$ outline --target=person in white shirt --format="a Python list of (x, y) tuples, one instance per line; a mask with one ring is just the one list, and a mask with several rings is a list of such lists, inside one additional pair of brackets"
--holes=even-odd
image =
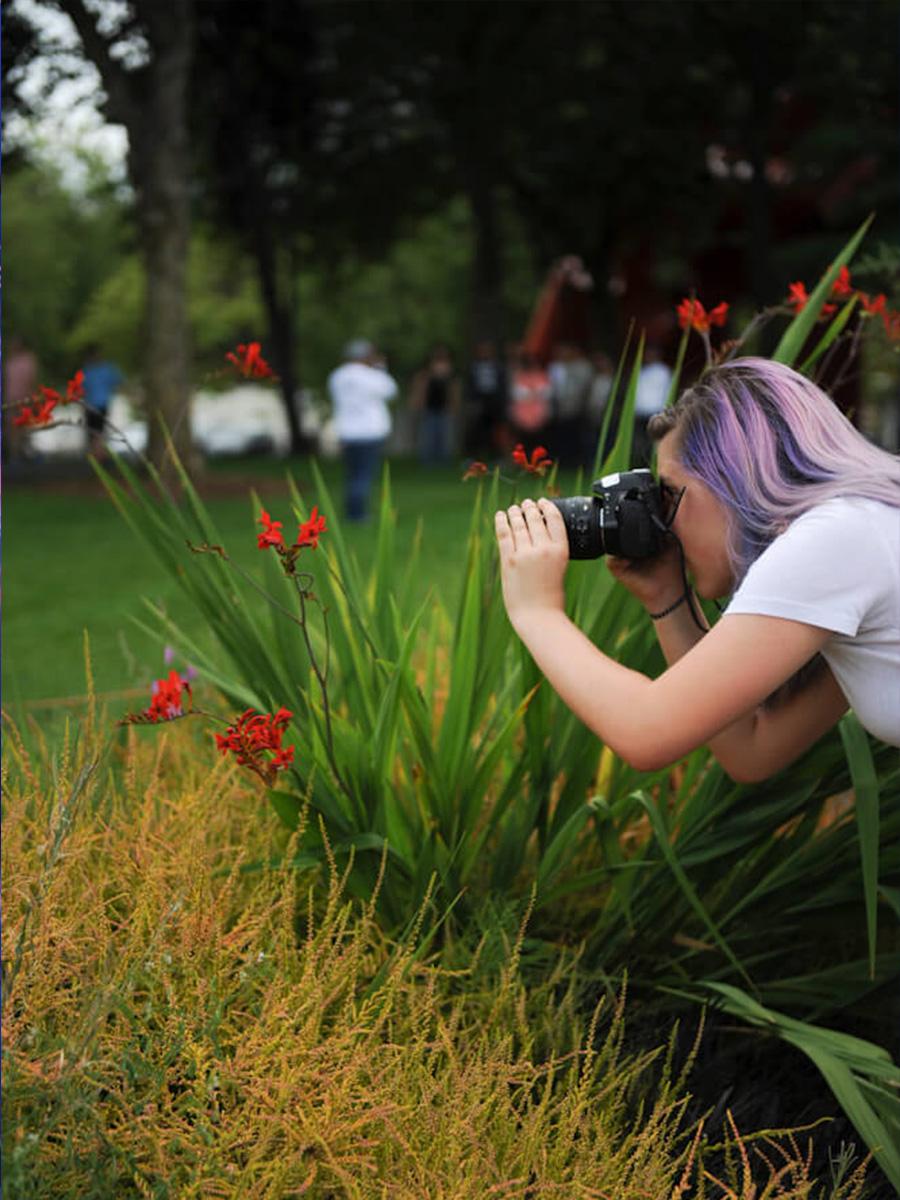
[[(667, 550), (650, 560), (608, 559), (609, 570), (644, 604), (655, 626), (668, 667), (655, 681), (621, 665), (590, 642), (565, 615), (563, 583), (569, 546), (562, 516), (550, 500), (526, 501), (496, 515), (504, 598), (511, 622), (552, 685), (577, 715), (623, 758), (642, 771), (660, 769), (705, 743), (735, 781), (764, 780), (802, 754), (851, 707), (868, 732), (892, 746), (900, 746), (900, 458), (869, 444), (816, 385), (785, 365), (758, 358), (738, 358), (711, 368), (674, 405), (650, 420), (649, 433), (657, 442), (659, 480), (672, 536)], [(693, 596), (711, 599), (733, 596), (722, 617), (710, 630)]]
[(327, 385), (332, 402), (336, 432), (340, 442), (345, 466), (345, 513), (350, 521), (361, 521), (367, 519), (369, 494), (381, 463), (385, 443), (391, 431), (391, 416), (387, 405), (397, 394), (397, 383), (386, 370), (376, 365), (378, 359), (375, 347), (363, 338), (348, 343), (344, 351), (344, 363), (330, 374)]

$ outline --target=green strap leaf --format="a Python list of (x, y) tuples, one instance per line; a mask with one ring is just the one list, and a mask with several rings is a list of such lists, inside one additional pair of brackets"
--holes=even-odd
[(853, 295), (831, 322), (826, 331), (813, 351), (804, 361), (799, 369), (802, 374), (807, 374), (815, 364), (833, 344), (846, 326), (857, 305), (858, 297)]
[(873, 214), (862, 225), (835, 258), (810, 296), (806, 305), (794, 318), (784, 333), (772, 356), (774, 361), (793, 366), (817, 320), (841, 268), (851, 260), (874, 218)]
[(636, 797), (647, 812), (659, 846), (687, 901), (697, 914), (719, 947), (750, 987), (754, 986), (742, 964), (733, 952), (716, 924), (702, 903), (681, 865), (671, 843), (666, 826), (658, 806), (654, 800), (643, 792), (637, 792)]
[(880, 800), (878, 779), (868, 738), (855, 714), (851, 711), (844, 716), (839, 725), (856, 796), (856, 813), (862, 868), (869, 956), (870, 976), (874, 978), (875, 970), (877, 922)]
[(849, 1119), (865, 1141), (882, 1170), (894, 1186), (900, 1190), (900, 1119), (898, 1115), (896, 1090), (900, 1085), (900, 1070), (883, 1048), (865, 1040), (793, 1019), (763, 1006), (737, 988), (726, 984), (707, 982), (703, 987), (719, 995), (722, 1006), (729, 1012), (770, 1031), (803, 1052), (815, 1063)]

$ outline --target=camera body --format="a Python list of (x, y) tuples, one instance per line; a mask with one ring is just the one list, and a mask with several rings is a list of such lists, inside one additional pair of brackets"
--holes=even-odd
[(663, 548), (667, 534), (667, 527), (663, 520), (662, 499), (659, 486), (648, 469), (638, 468), (611, 474), (593, 482), (591, 496), (579, 496), (553, 500), (564, 520), (569, 542), (570, 558), (581, 560), (594, 559), (606, 554), (631, 559), (647, 559), (659, 554)]

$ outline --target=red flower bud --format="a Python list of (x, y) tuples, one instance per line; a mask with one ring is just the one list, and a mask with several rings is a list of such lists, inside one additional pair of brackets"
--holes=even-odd
[(514, 448), (512, 455), (513, 461), (528, 473), (543, 476), (552, 464), (553, 460), (549, 458), (547, 449), (542, 446), (535, 447), (530, 459), (521, 443)]
[(300, 525), (297, 539), (294, 545), (298, 548), (309, 545), (313, 549), (317, 548), (319, 535), (327, 530), (326, 519), (318, 514), (318, 508), (314, 505), (308, 520)]
[(245, 378), (275, 378), (273, 371), (261, 354), (261, 346), (259, 342), (252, 342), (248, 344), (239, 344), (234, 350), (226, 353), (225, 358), (235, 369), (238, 374)]

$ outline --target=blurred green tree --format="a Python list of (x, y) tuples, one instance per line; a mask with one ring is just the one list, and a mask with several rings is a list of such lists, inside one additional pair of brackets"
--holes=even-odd
[[(85, 343), (72, 335), (87, 300), (116, 271), (129, 238), (126, 208), (111, 190), (100, 164), (87, 158), (88, 184), (77, 196), (65, 188), (57, 170), (46, 164), (31, 163), (7, 168), (4, 181), (3, 212), (4, 269), (5, 279), (3, 319), (4, 333), (21, 335), (39, 355), (45, 380), (59, 386), (77, 365)], [(115, 354), (119, 347), (106, 347)]]
[[(249, 336), (263, 324), (263, 309), (248, 258), (220, 233), (202, 225), (194, 228), (189, 249), (186, 277), (187, 287), (187, 316), (192, 351), (192, 384), (204, 382), (223, 365), (223, 348)], [(143, 261), (137, 253), (121, 256), (115, 267), (87, 297), (66, 340), (75, 351), (94, 341), (100, 342), (129, 372), (140, 369), (142, 354), (140, 331), (145, 282)]]

